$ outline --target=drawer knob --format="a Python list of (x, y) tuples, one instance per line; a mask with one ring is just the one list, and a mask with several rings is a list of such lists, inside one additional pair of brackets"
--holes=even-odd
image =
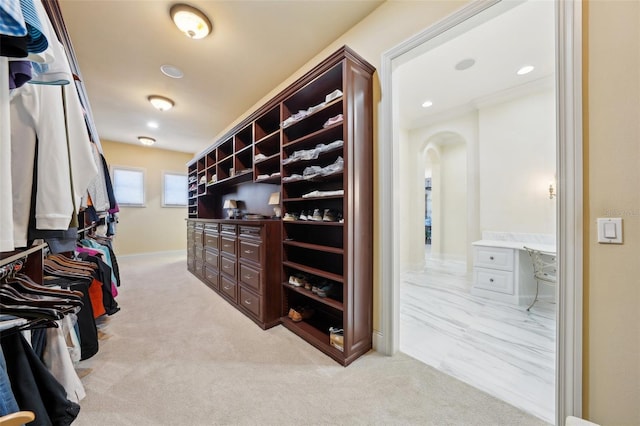
[(491, 278), (488, 280), (492, 283), (495, 281), (493, 280), (495, 279)]
[(245, 250), (245, 253), (247, 254), (251, 254), (255, 251), (251, 250)]
[(249, 300), (245, 300), (245, 304), (250, 305), (251, 305), (251, 301)]
[(245, 278), (247, 279), (251, 279), (254, 278), (250, 275), (245, 275)]
[(494, 257), (492, 256), (490, 256), (490, 260), (494, 260)]
[(229, 269), (232, 267), (229, 265), (223, 265), (223, 268), (225, 269)]
[(231, 245), (229, 244), (224, 244), (224, 247), (231, 247)]

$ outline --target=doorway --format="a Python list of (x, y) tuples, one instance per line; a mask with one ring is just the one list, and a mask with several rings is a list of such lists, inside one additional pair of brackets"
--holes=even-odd
[[(556, 422), (560, 423), (567, 414), (580, 414), (581, 371), (580, 338), (581, 312), (579, 302), (581, 298), (581, 265), (582, 253), (576, 228), (581, 221), (581, 204), (577, 196), (581, 191), (580, 167), (576, 160), (581, 158), (580, 109), (578, 86), (566, 83), (581, 80), (580, 56), (573, 44), (579, 43), (581, 10), (578, 2), (552, 3), (558, 13), (554, 20), (558, 27), (557, 54), (559, 91), (558, 96), (558, 172), (557, 183), (562, 189), (558, 194), (558, 252), (560, 256), (560, 281), (568, 284), (558, 286), (556, 299), (560, 301), (557, 326), (558, 331), (557, 396)], [(383, 100), (381, 119), (381, 182), (381, 264), (380, 273), (382, 285), (381, 310), (382, 316), (380, 348), (383, 352), (392, 353), (399, 349), (400, 283), (399, 275), (405, 261), (401, 228), (407, 220), (399, 218), (399, 211), (404, 212), (405, 205), (401, 201), (402, 196), (392, 191), (402, 186), (402, 175), (407, 173), (401, 162), (407, 134), (392, 126), (392, 105), (397, 101), (394, 85), (399, 77), (397, 71), (401, 64), (445, 42), (438, 36), (450, 30), (457, 34), (466, 32), (461, 26), (488, 19), (478, 15), (487, 10), (495, 17), (512, 8), (517, 9), (526, 2), (482, 2), (478, 1), (383, 55), (381, 80), (383, 93), (393, 95)], [(470, 210), (482, 205), (482, 188), (474, 192), (472, 184), (467, 194), (467, 204)], [(481, 237), (483, 229), (467, 221), (466, 228), (470, 242)], [(468, 179), (477, 181), (478, 165), (471, 162), (467, 164)], [(498, 194), (504, 182), (489, 186)], [(472, 152), (476, 145), (471, 144), (470, 155), (477, 159), (477, 153)], [(454, 116), (460, 116), (466, 112), (457, 110)], [(384, 144), (384, 140), (394, 141), (388, 146)], [(424, 192), (424, 181), (419, 185)], [(576, 225), (567, 226), (570, 220)], [(527, 189), (520, 186), (518, 192)], [(477, 125), (471, 132), (478, 131)]]

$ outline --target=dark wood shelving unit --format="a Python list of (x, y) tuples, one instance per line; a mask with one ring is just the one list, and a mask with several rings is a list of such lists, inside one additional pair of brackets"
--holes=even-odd
[[(251, 311), (258, 299), (270, 307), (277, 306), (277, 319), (265, 319), (261, 325), (280, 323), (342, 365), (347, 365), (372, 348), (373, 217), (372, 76), (375, 69), (345, 45), (235, 126), (204, 154), (188, 164), (189, 176), (197, 176), (196, 192), (189, 191), (189, 269), (232, 304), (246, 296), (247, 306), (237, 305), (256, 322), (257, 311)], [(274, 208), (266, 204), (270, 194), (280, 190), (280, 207), (284, 217), (303, 212), (321, 214), (326, 221), (276, 220), (279, 226), (277, 236), (270, 232), (261, 237), (261, 244), (271, 247), (265, 254), (269, 259), (276, 258), (277, 291), (260, 293), (248, 282), (241, 282), (229, 273), (241, 274), (241, 269), (250, 277), (257, 266), (250, 260), (239, 261), (237, 256), (208, 246), (205, 220), (223, 227), (223, 202), (244, 193), (248, 211), (270, 216)], [(290, 276), (301, 276), (326, 290), (328, 297), (321, 297), (309, 290), (289, 284)], [(318, 153), (315, 159), (290, 161), (297, 151), (315, 149), (342, 140), (342, 145)], [(304, 306), (310, 306), (315, 313), (310, 317), (296, 323), (288, 317), (289, 311)], [(344, 348), (338, 349), (330, 343), (330, 328), (343, 330)], [(339, 191), (339, 195), (304, 197), (315, 191)], [(317, 169), (323, 169), (311, 178), (285, 179), (293, 175), (303, 176), (309, 166), (307, 178)], [(274, 264), (261, 266), (259, 270), (273, 270)], [(199, 182), (206, 175), (206, 184), (203, 191)], [(238, 233), (235, 244), (245, 237)], [(262, 199), (261, 205), (252, 201)]]

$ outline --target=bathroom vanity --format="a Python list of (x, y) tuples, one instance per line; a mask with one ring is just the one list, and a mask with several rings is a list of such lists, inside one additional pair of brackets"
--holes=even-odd
[[(535, 296), (536, 282), (533, 276), (533, 268), (531, 259), (524, 246), (544, 252), (546, 256), (554, 257), (556, 253), (555, 239), (554, 235), (540, 234), (524, 234), (500, 232), (487, 232), (483, 234), (483, 239), (472, 243), (473, 249), (473, 284), (471, 290), (471, 294), (513, 304), (526, 306), (531, 303)], [(553, 298), (555, 293), (553, 288), (541, 285), (539, 299), (546, 299)]]

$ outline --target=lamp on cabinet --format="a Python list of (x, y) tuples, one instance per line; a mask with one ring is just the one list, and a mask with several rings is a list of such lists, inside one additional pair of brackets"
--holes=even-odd
[(268, 205), (270, 205), (274, 206), (274, 217), (276, 218), (280, 218), (281, 216), (280, 199), (280, 193), (278, 192), (273, 192), (275, 193), (271, 193), (268, 203)]
[(237, 208), (237, 204), (235, 200), (228, 199), (224, 201), (223, 209), (227, 209), (228, 219), (232, 219), (235, 215), (235, 211)]

